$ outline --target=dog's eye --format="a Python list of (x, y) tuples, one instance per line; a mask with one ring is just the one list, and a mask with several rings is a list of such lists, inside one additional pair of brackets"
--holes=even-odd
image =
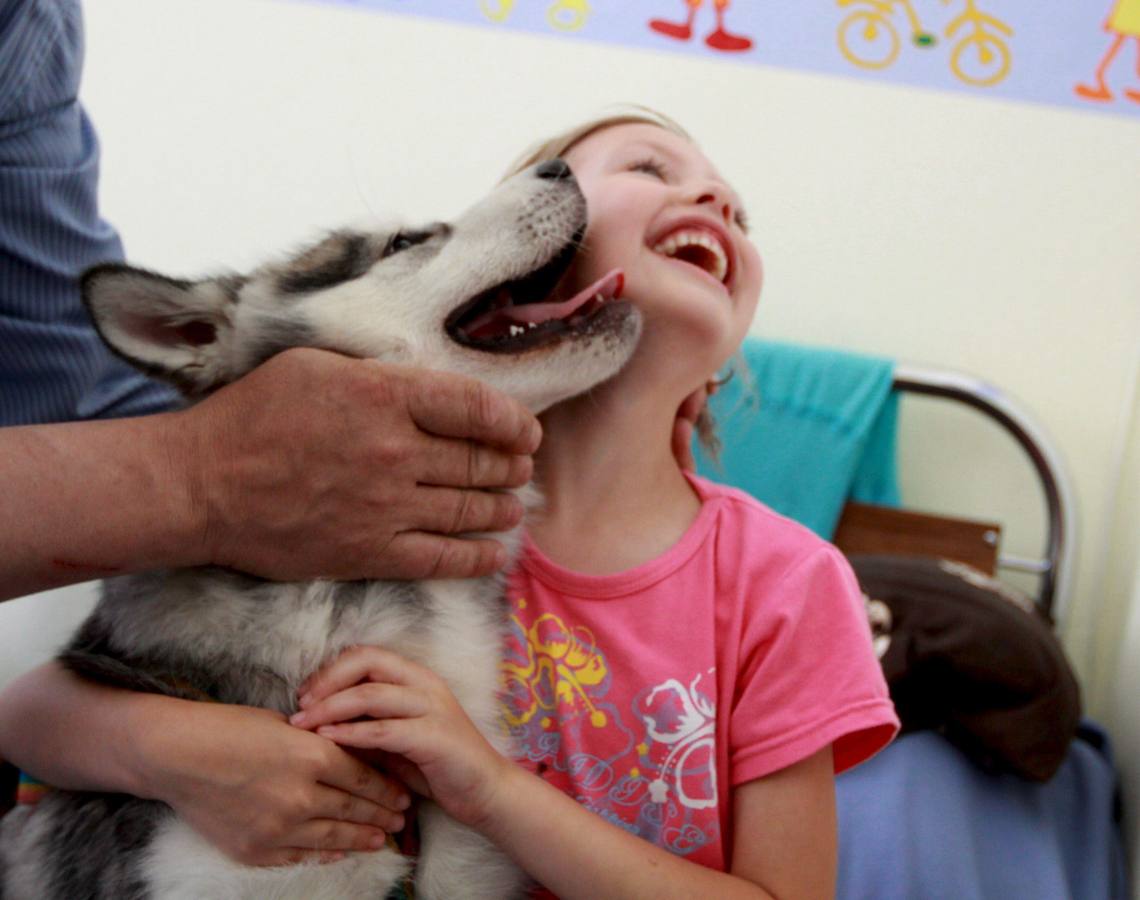
[(428, 231), (418, 231), (414, 232), (397, 232), (389, 241), (385, 248), (384, 257), (390, 256), (414, 246), (425, 242), (432, 236), (432, 232)]

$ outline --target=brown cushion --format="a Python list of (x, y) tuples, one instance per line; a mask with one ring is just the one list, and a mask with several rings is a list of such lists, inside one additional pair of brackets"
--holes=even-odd
[(964, 565), (931, 558), (878, 555), (852, 555), (851, 564), (867, 597), (883, 670), (905, 731), (937, 729), (987, 771), (1009, 771), (1035, 781), (1047, 781), (1061, 764), (1080, 718), (1080, 691), (1062, 648), (1048, 622), (1035, 610), (1028, 598)]

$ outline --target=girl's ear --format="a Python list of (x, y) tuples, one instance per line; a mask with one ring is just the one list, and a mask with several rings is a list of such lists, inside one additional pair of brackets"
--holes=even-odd
[(203, 394), (225, 382), (229, 369), (223, 352), (230, 342), (237, 297), (218, 278), (194, 282), (177, 280), (152, 272), (120, 264), (106, 264), (87, 270), (81, 280), (82, 297), (100, 335), (112, 350), (145, 372), (172, 381), (189, 395)]

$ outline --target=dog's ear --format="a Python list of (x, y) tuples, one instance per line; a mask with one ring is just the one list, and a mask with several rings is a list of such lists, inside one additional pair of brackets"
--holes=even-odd
[(145, 372), (170, 380), (188, 394), (203, 394), (225, 382), (229, 375), (223, 352), (232, 329), (236, 295), (235, 285), (224, 279), (210, 279), (196, 282), (177, 280), (152, 272), (120, 264), (104, 264), (86, 271), (81, 280), (83, 299), (103, 340), (117, 353)]

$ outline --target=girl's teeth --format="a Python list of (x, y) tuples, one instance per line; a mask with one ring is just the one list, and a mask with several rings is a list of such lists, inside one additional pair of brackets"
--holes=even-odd
[(709, 250), (713, 258), (713, 266), (710, 272), (719, 281), (723, 281), (727, 273), (727, 259), (723, 248), (718, 240), (701, 230), (683, 230), (672, 235), (654, 247), (654, 251), (670, 257), (675, 257), (678, 251), (687, 246), (697, 245)]

